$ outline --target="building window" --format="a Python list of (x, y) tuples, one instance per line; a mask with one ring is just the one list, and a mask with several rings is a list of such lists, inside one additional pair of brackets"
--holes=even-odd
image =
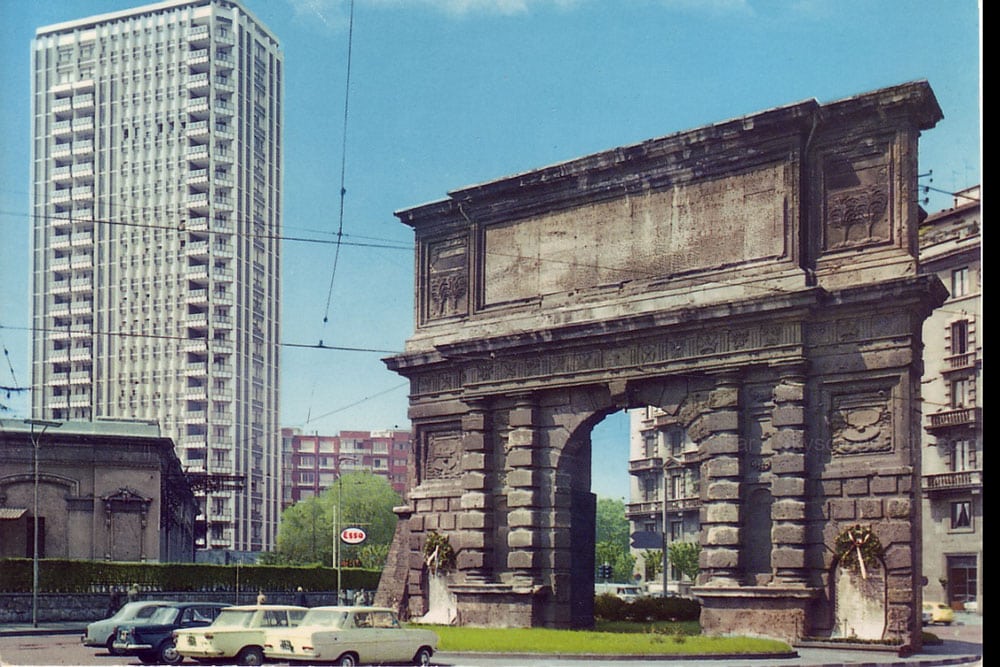
[(972, 528), (972, 509), (970, 500), (956, 501), (951, 503), (951, 529), (968, 529)]
[(962, 355), (967, 353), (968, 349), (968, 323), (965, 319), (951, 323), (951, 351), (952, 355)]
[(958, 472), (975, 469), (975, 454), (972, 441), (968, 440), (957, 440), (951, 443), (951, 455), (950, 468), (952, 472)]
[(957, 409), (967, 407), (969, 404), (968, 382), (963, 379), (953, 380), (950, 386), (950, 396), (951, 408)]
[(654, 430), (653, 432), (647, 432), (643, 434), (644, 456), (646, 458), (651, 458), (657, 455), (658, 438), (657, 434)]
[(951, 296), (954, 298), (964, 296), (969, 293), (969, 275), (968, 266), (952, 270), (951, 283)]

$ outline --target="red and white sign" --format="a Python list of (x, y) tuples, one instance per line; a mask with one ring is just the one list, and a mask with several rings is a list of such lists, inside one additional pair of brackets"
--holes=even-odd
[(359, 544), (365, 541), (367, 536), (365, 532), (362, 528), (354, 527), (343, 528), (340, 534), (341, 541), (347, 544)]

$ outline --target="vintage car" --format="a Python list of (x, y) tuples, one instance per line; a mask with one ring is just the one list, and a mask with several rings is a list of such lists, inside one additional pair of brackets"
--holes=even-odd
[(949, 606), (941, 602), (924, 601), (922, 607), (922, 618), (924, 624), (938, 624), (951, 625), (954, 620), (954, 612)]
[(228, 607), (222, 610), (209, 627), (178, 630), (174, 632), (174, 644), (178, 655), (202, 661), (217, 661), (240, 665), (260, 665), (263, 661), (264, 633), (266, 629), (297, 627), (308, 610), (304, 607), (289, 605), (248, 605)]
[(118, 625), (147, 620), (160, 607), (171, 604), (170, 601), (154, 600), (127, 602), (115, 614), (108, 618), (90, 623), (81, 639), (84, 646), (93, 647), (104, 647), (113, 655), (121, 654), (113, 646), (115, 639), (115, 631)]
[(135, 655), (145, 664), (176, 664), (184, 660), (175, 650), (173, 632), (181, 628), (209, 626), (222, 609), (231, 605), (223, 603), (178, 602), (159, 608), (145, 621), (119, 625), (113, 647), (123, 654)]
[(387, 608), (364, 606), (330, 606), (311, 608), (296, 629), (270, 629), (265, 632), (264, 654), (267, 659), (281, 661), (304, 661), (330, 663), (344, 667), (353, 667), (359, 664), (409, 663), (428, 666), (438, 643), (438, 636), (430, 630), (403, 627), (393, 610)]

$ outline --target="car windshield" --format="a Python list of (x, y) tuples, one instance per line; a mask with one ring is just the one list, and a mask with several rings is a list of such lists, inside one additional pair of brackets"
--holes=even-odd
[(227, 627), (234, 628), (249, 627), (254, 616), (256, 610), (243, 610), (223, 609), (214, 622), (212, 627)]
[(347, 617), (347, 612), (341, 611), (315, 609), (307, 612), (303, 618), (301, 624), (303, 626), (308, 626), (317, 625), (335, 628), (342, 628)]
[(149, 623), (166, 625), (173, 624), (177, 618), (179, 610), (174, 607), (160, 607), (149, 619)]

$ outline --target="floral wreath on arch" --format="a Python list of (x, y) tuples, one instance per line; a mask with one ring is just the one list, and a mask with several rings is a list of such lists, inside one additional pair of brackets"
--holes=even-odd
[(884, 556), (884, 549), (879, 540), (870, 527), (865, 527), (857, 524), (840, 532), (835, 542), (835, 552), (838, 559), (838, 565), (852, 572), (861, 574), (862, 578), (867, 579), (867, 571), (878, 569)]
[(434, 530), (427, 533), (423, 549), (424, 560), (431, 574), (446, 573), (455, 568), (455, 553), (448, 537)]

